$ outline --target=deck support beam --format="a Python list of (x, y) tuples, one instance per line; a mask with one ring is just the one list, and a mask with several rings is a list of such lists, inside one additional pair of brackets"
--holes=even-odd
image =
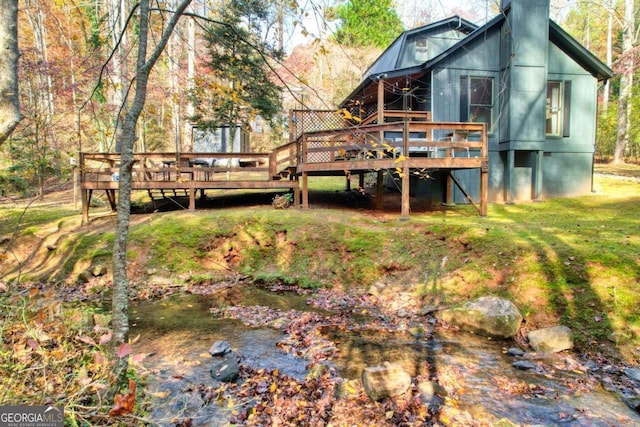
[(83, 190), (85, 189), (81, 190), (82, 219), (82, 223), (83, 225), (88, 224), (89, 220), (89, 208), (92, 192), (94, 190), (88, 189), (90, 190)]
[(188, 210), (191, 211), (195, 211), (195, 195), (196, 191), (194, 188), (190, 188), (189, 190), (188, 188), (189, 200), (189, 206)]
[(308, 209), (309, 205), (308, 194), (308, 172), (303, 171), (302, 174), (302, 208), (304, 209)]
[(409, 219), (410, 209), (410, 168), (406, 166), (403, 169), (402, 185), (401, 202), (401, 220), (405, 220)]
[(382, 210), (383, 206), (384, 175), (383, 170), (379, 169), (377, 172), (376, 198), (376, 210)]

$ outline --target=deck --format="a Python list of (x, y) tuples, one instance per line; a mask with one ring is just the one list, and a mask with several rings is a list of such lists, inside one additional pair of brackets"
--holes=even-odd
[[(397, 121), (373, 123), (369, 119), (358, 123), (343, 121), (340, 128), (293, 132), (293, 141), (277, 148), (272, 153), (134, 153), (131, 188), (161, 195), (181, 193), (189, 197), (189, 209), (195, 209), (195, 201), (198, 190), (202, 194), (209, 189), (284, 189), (294, 192), (294, 205), (309, 208), (308, 181), (310, 176), (337, 175), (350, 176), (378, 172), (378, 205), (382, 202), (382, 173), (391, 170), (402, 179), (401, 216), (409, 216), (409, 177), (413, 174), (437, 170), (447, 172), (447, 201), (450, 201), (453, 185), (457, 186), (482, 217), (487, 215), (488, 164), (486, 126), (481, 123), (453, 123), (431, 122), (427, 113), (392, 112), (385, 116)], [(115, 192), (118, 188), (120, 154), (110, 153), (81, 153), (79, 181), (82, 201), (83, 221), (88, 221), (91, 196), (94, 190), (105, 190), (112, 207), (115, 211)], [(479, 169), (481, 173), (479, 185), (480, 200), (474, 200), (451, 172), (459, 169)]]

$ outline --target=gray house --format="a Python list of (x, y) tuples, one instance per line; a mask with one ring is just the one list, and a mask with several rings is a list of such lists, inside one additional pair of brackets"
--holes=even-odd
[[(353, 113), (368, 116), (383, 98), (385, 109), (429, 111), (433, 122), (486, 122), (489, 142), (489, 200), (495, 202), (510, 202), (582, 195), (591, 191), (592, 183), (599, 85), (612, 77), (614, 72), (549, 18), (549, 0), (501, 0), (501, 14), (479, 27), (457, 16), (405, 32), (393, 42), (368, 70), (359, 86), (340, 105)], [(417, 180), (411, 184), (412, 192), (442, 201), (444, 180), (436, 171), (430, 180)], [(478, 170), (458, 170), (453, 174), (470, 189), (478, 187), (473, 183), (480, 179)], [(465, 202), (463, 195), (458, 191), (454, 196), (455, 202)], [(384, 81), (384, 93), (381, 98), (379, 81)]]

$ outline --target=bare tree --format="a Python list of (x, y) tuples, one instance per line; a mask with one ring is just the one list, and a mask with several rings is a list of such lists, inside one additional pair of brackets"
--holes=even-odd
[[(130, 208), (131, 182), (133, 159), (133, 149), (136, 138), (136, 132), (137, 123), (145, 103), (148, 81), (150, 73), (166, 45), (175, 27), (191, 0), (182, 0), (167, 23), (152, 53), (148, 56), (147, 47), (150, 29), (149, 24), (151, 11), (148, 0), (139, 1), (138, 20), (139, 18), (137, 60), (135, 70), (135, 80), (133, 84), (133, 99), (130, 107), (125, 114), (120, 135), (117, 142), (121, 150), (120, 176), (118, 190), (116, 230), (113, 253), (113, 281), (112, 318), (114, 333), (114, 345), (118, 346), (127, 342), (129, 331), (128, 312), (129, 284), (127, 274), (127, 261), (126, 257), (130, 222)], [(127, 366), (123, 364), (118, 364), (116, 371)]]
[(19, 108), (18, 77), (18, 28), (17, 24), (18, 4), (18, 0), (0, 0), (0, 45), (2, 48), (2, 53), (0, 56), (0, 145), (7, 140), (23, 118)]

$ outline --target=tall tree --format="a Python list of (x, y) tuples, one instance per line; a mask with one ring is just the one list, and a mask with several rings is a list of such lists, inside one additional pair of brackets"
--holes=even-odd
[(18, 11), (18, 0), (0, 0), (0, 44), (3, 52), (0, 56), (0, 145), (7, 140), (23, 118), (19, 106), (18, 79), (18, 21), (17, 17)]
[[(127, 248), (130, 220), (130, 204), (133, 157), (133, 149), (136, 136), (136, 125), (145, 104), (149, 75), (165, 47), (175, 27), (191, 0), (182, 0), (177, 6), (171, 17), (167, 22), (154, 49), (149, 55), (147, 51), (148, 40), (150, 36), (150, 20), (151, 10), (149, 6), (149, 0), (139, 0), (137, 36), (138, 45), (132, 102), (124, 117), (122, 129), (117, 142), (121, 149), (121, 155), (120, 176), (118, 190), (117, 213), (113, 258), (113, 277), (112, 320), (114, 332), (114, 344), (118, 346), (127, 342), (129, 331), (128, 313), (129, 285), (127, 274)], [(116, 369), (123, 369), (123, 365), (119, 364)]]
[(391, 0), (350, 0), (339, 5), (334, 9), (335, 17), (341, 21), (335, 33), (335, 37), (338, 43), (348, 46), (373, 46), (381, 48), (385, 48), (397, 37), (402, 33), (403, 29), (402, 21), (393, 6)]
[(280, 59), (282, 53), (260, 38), (264, 31), (263, 23), (268, 21), (270, 10), (266, 4), (250, 0), (232, 0), (225, 5), (221, 14), (220, 21), (212, 24), (205, 36), (209, 45), (209, 67), (211, 71), (209, 81), (202, 77), (192, 92), (192, 97), (198, 100), (193, 119), (199, 126), (212, 128), (227, 125), (245, 124), (257, 115), (272, 123), (281, 109), (280, 90), (275, 82), (268, 62), (269, 58)]
[(634, 53), (635, 19), (635, 4), (634, 0), (625, 0), (624, 24), (622, 38), (622, 54), (620, 62), (620, 83), (618, 103), (618, 124), (613, 163), (618, 164), (624, 163), (625, 152), (629, 142), (629, 137), (631, 126), (631, 110), (632, 98), (633, 76), (635, 69)]

